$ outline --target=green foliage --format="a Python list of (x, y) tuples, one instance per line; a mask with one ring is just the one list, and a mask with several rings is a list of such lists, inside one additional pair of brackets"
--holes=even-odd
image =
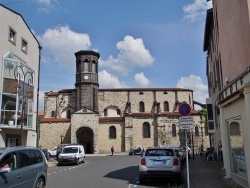
[(201, 114), (202, 118), (201, 123), (204, 123), (206, 131), (208, 131), (207, 118), (207, 109), (203, 107), (201, 110), (196, 110)]

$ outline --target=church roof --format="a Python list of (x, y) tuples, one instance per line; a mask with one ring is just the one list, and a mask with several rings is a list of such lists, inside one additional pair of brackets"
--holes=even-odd
[(42, 118), (40, 121), (40, 123), (47, 123), (52, 122), (50, 123), (54, 122), (52, 123), (57, 122), (71, 122), (71, 119), (63, 118), (58, 118), (52, 117), (54, 118)]

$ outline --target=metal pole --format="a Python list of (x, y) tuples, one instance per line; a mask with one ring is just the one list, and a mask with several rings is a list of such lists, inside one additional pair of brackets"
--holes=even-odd
[(186, 146), (186, 165), (187, 171), (186, 169), (187, 173), (187, 187), (190, 188), (189, 175), (189, 167), (188, 156), (188, 152), (187, 137), (187, 130), (185, 130), (185, 140), (186, 144), (185, 142)]

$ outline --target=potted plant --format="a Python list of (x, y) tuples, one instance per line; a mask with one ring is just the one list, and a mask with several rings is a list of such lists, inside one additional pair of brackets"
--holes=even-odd
[(6, 111), (4, 116), (3, 117), (4, 123), (10, 125), (8, 126), (13, 126), (14, 124), (13, 113), (10, 111)]

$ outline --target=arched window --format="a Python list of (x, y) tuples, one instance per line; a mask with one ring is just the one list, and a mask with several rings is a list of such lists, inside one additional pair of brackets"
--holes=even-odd
[(199, 129), (197, 125), (195, 128), (195, 136), (199, 136)]
[(92, 72), (94, 73), (98, 72), (96, 70), (96, 62), (94, 61), (92, 61)]
[(176, 137), (176, 125), (174, 124), (172, 124), (172, 137)]
[(104, 116), (108, 116), (108, 112), (107, 109), (104, 109)]
[(231, 135), (235, 136), (240, 135), (240, 126), (238, 122), (231, 122), (230, 125), (230, 135), (233, 136)]
[(144, 122), (143, 125), (143, 131), (142, 129), (143, 133), (143, 138), (150, 138), (150, 126), (148, 122)]
[(66, 117), (69, 119), (71, 119), (71, 112), (72, 111), (68, 110), (67, 111)]
[(117, 109), (117, 115), (120, 115), (120, 109)]
[(85, 60), (84, 63), (84, 71), (82, 72), (89, 72), (89, 62)]
[(116, 139), (116, 128), (114, 126), (110, 126), (109, 129), (109, 138), (112, 139)]
[(141, 112), (145, 112), (144, 102), (141, 101), (139, 104), (139, 111)]
[(51, 117), (55, 117), (55, 111), (51, 111)]
[(169, 105), (168, 101), (164, 101), (164, 112), (170, 111), (169, 110)]

